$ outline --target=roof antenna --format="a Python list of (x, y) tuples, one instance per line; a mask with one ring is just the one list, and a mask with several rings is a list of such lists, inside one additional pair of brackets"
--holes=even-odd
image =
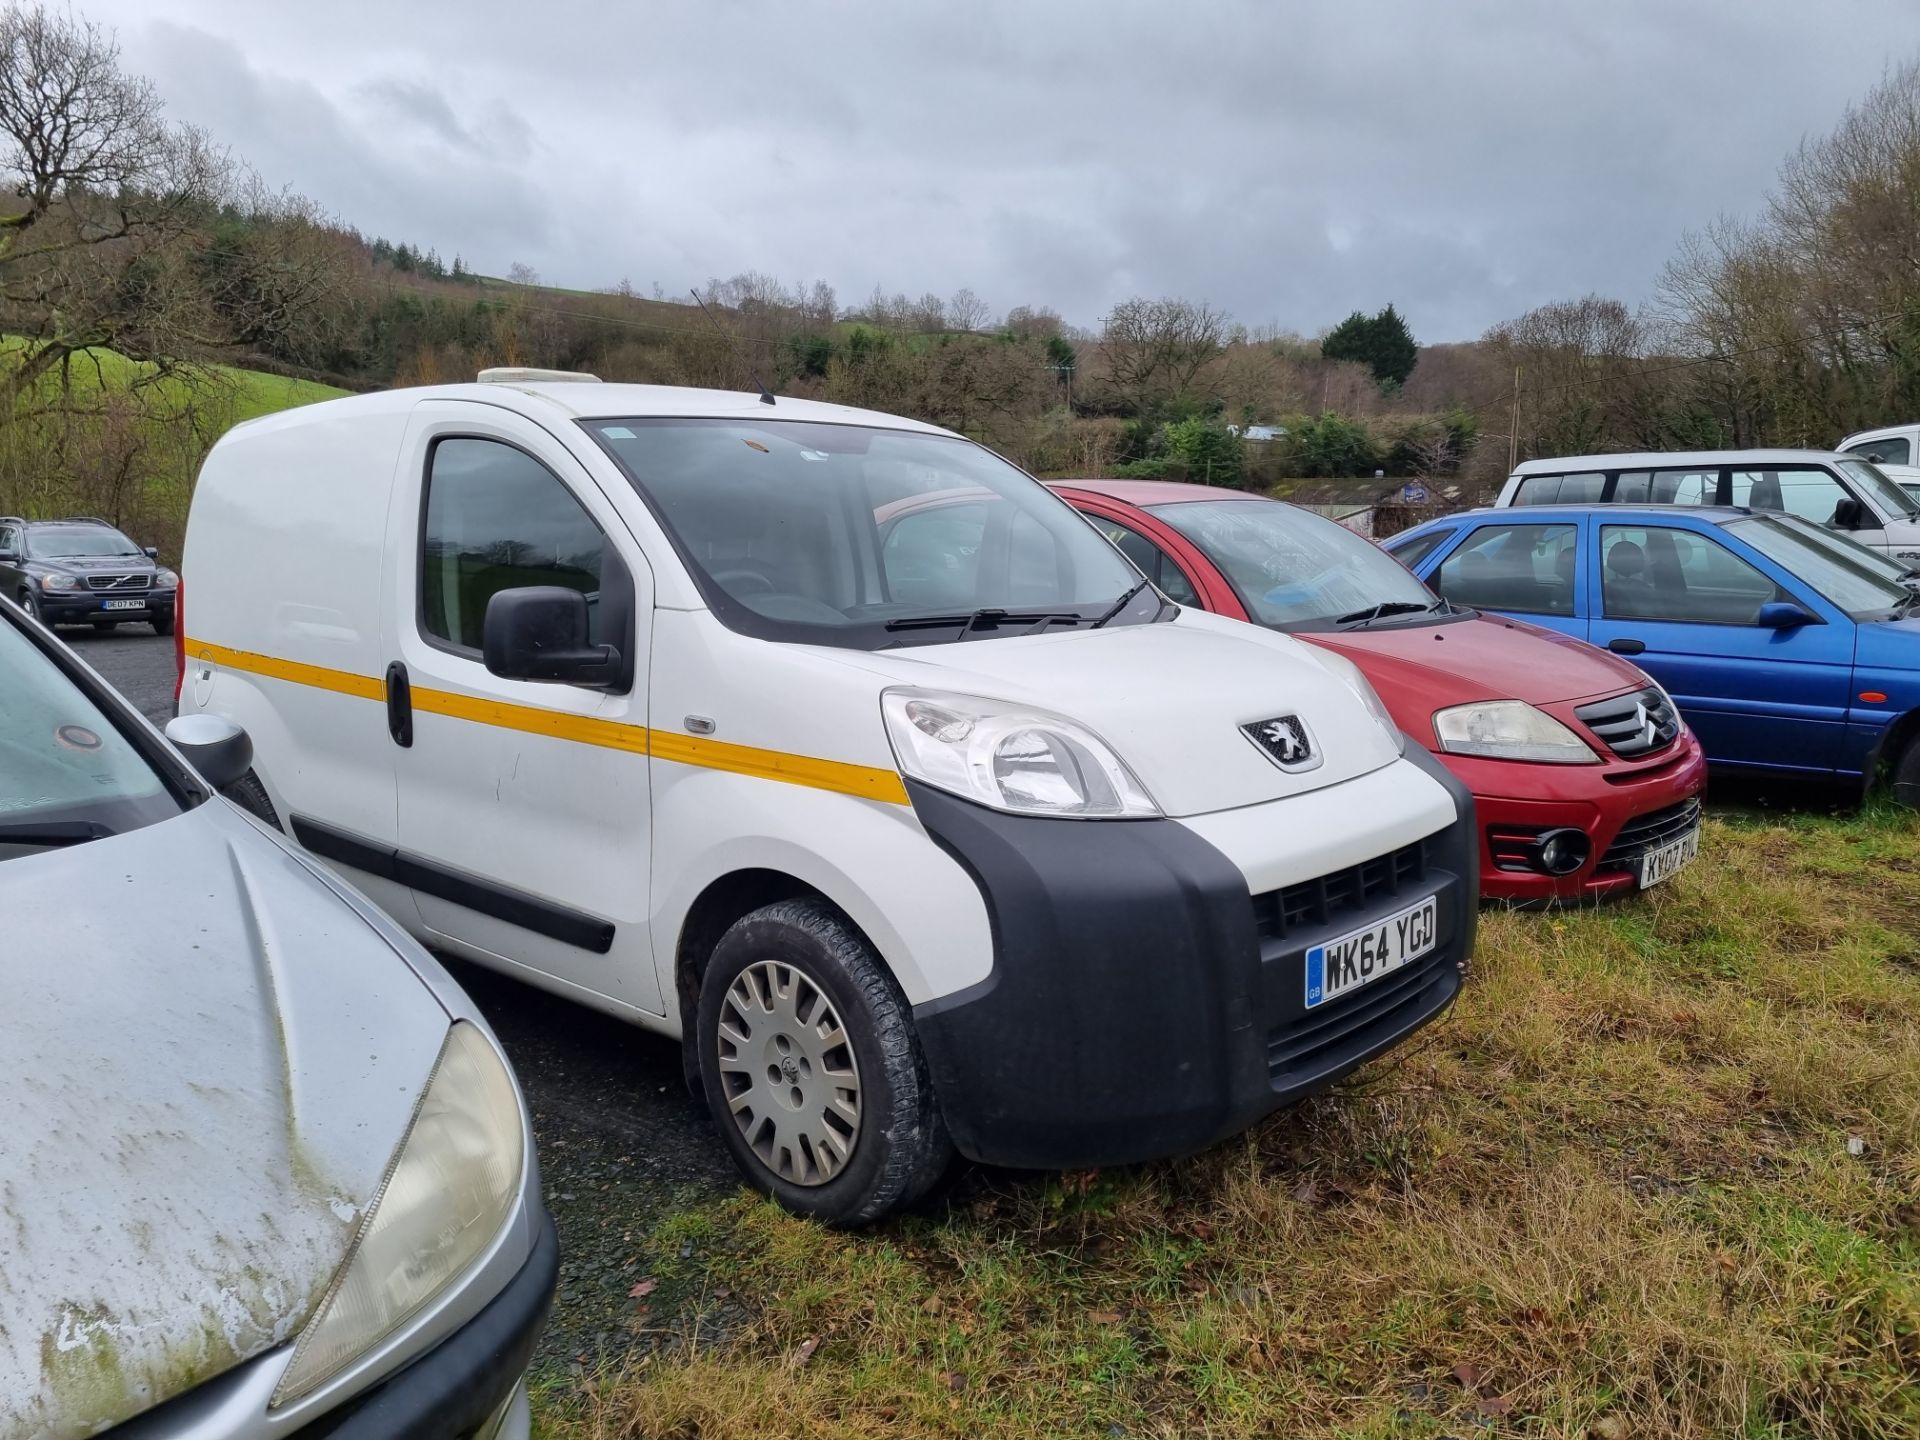
[(731, 347), (734, 357), (746, 364), (751, 378), (759, 391), (759, 400), (763, 404), (773, 407), (776, 403), (774, 395), (770, 392), (753, 367), (744, 360), (740, 353), (737, 338), (724, 331), (698, 293), (697, 288), (690, 287), (691, 293), (705, 316)]

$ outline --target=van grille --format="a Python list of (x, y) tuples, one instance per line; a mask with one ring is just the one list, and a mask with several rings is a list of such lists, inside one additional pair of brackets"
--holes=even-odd
[(1283, 1087), (1338, 1064), (1343, 1058), (1371, 1049), (1382, 1036), (1400, 1033), (1422, 1007), (1432, 1003), (1427, 989), (1450, 961), (1443, 945), (1405, 969), (1269, 1032), (1267, 1054), (1270, 1082)]
[(1651, 687), (1639, 691), (1579, 706), (1574, 713), (1615, 755), (1628, 760), (1654, 753), (1673, 743), (1680, 735), (1680, 719), (1670, 702), (1659, 689)]
[(1422, 840), (1358, 864), (1253, 897), (1258, 934), (1264, 940), (1285, 938), (1291, 931), (1330, 924), (1343, 915), (1368, 909), (1377, 897), (1393, 895), (1425, 878), (1427, 866), (1426, 840)]

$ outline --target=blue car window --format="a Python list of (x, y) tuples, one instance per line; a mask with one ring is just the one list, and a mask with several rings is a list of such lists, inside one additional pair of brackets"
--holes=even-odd
[(1461, 605), (1488, 610), (1570, 616), (1574, 613), (1577, 529), (1572, 524), (1488, 524), (1475, 530), (1443, 561), (1434, 580), (1434, 588), (1447, 599)]
[(1609, 526), (1601, 528), (1603, 610), (1607, 618), (1646, 619), (1701, 623), (1751, 625), (1761, 605), (1777, 598), (1777, 588), (1767, 576), (1708, 534), (1659, 526)]
[(1450, 539), (1455, 532), (1451, 527), (1442, 527), (1403, 541), (1396, 540), (1385, 542), (1384, 548), (1410, 570), (1417, 570), (1420, 563), (1440, 545)]

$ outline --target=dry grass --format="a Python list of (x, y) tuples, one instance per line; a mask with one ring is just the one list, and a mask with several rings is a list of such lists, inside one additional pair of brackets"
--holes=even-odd
[(1842, 820), (1738, 817), (1711, 822), (1701, 861), (1666, 891), (1592, 914), (1488, 914), (1473, 980), (1455, 1014), (1400, 1057), (1196, 1160), (1129, 1172), (1038, 1181), (975, 1175), (940, 1210), (861, 1237), (826, 1232), (743, 1198), (676, 1220), (659, 1299), (676, 1303), (681, 1336), (718, 1304), (749, 1315), (723, 1348), (669, 1343), (621, 1373), (547, 1383), (537, 1425), (550, 1438), (1127, 1435), (1428, 1436), (1452, 1435), (1909, 1437), (1920, 1433), (1920, 837), (1911, 817), (1878, 810)]

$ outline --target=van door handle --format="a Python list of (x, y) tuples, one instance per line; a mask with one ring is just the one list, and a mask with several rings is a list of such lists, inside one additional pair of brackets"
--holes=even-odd
[(1607, 647), (1610, 651), (1625, 655), (1637, 655), (1643, 653), (1646, 648), (1644, 642), (1633, 638), (1620, 637), (1609, 641)]
[(412, 747), (413, 739), (413, 722), (410, 683), (406, 667), (402, 662), (394, 661), (387, 668), (385, 679), (385, 693), (389, 734), (395, 743), (404, 748)]

